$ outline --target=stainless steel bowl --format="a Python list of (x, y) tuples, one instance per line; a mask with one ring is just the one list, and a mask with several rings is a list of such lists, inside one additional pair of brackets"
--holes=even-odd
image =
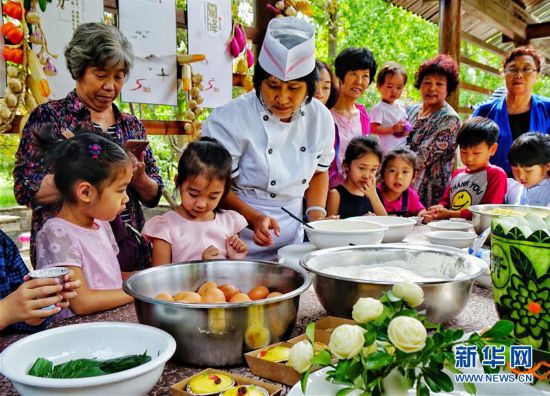
[(454, 318), (464, 307), (470, 295), (474, 279), (487, 271), (488, 265), (483, 260), (469, 255), (458, 249), (425, 245), (399, 244), (388, 244), (380, 246), (373, 245), (336, 248), (317, 251), (306, 255), (300, 260), (300, 264), (313, 274), (313, 283), (318, 299), (330, 315), (350, 318), (353, 306), (360, 297), (368, 297), (379, 298), (384, 291), (390, 290), (395, 282), (368, 281), (359, 279), (355, 279), (324, 273), (324, 269), (335, 266), (344, 267), (365, 264), (369, 265), (374, 264), (378, 265), (394, 260), (405, 260), (409, 257), (428, 252), (444, 255), (456, 259), (451, 270), (465, 274), (455, 279), (442, 281), (424, 282), (419, 283), (424, 292), (425, 301), (417, 310), (426, 310), (426, 314), (429, 320), (437, 323), (446, 322)]
[(526, 213), (531, 211), (545, 216), (550, 215), (550, 208), (539, 206), (526, 206), (502, 204), (485, 204), (481, 205), (473, 205), (468, 208), (472, 213), (472, 222), (476, 233), (479, 234), (488, 228), (491, 228), (492, 219), (499, 217), (505, 216), (507, 215), (488, 213), (492, 210), (497, 209), (503, 209), (512, 210), (526, 214)]
[[(174, 358), (178, 363), (204, 366), (216, 366), (235, 365), (243, 362), (243, 353), (288, 338), (296, 322), (300, 295), (310, 287), (311, 281), (309, 274), (302, 268), (292, 268), (276, 263), (253, 261), (214, 260), (216, 261), (195, 261), (187, 263), (168, 265), (152, 268), (138, 272), (125, 281), (123, 287), (124, 291), (135, 298), (135, 306), (139, 322), (165, 330), (175, 338), (177, 346)], [(279, 297), (242, 303), (192, 304), (162, 301), (154, 298), (159, 292), (166, 292), (172, 295), (185, 290), (195, 290), (206, 281), (213, 281), (219, 284), (232, 284), (246, 292), (256, 286), (262, 285), (285, 294)]]

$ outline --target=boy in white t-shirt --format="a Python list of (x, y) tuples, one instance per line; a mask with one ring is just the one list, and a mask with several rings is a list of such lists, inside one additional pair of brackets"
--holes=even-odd
[(370, 118), (371, 132), (378, 135), (381, 147), (384, 153), (401, 146), (405, 144), (407, 134), (413, 129), (407, 119), (406, 111), (402, 102), (398, 100), (401, 96), (404, 87), (407, 81), (407, 75), (404, 69), (400, 64), (393, 62), (388, 62), (382, 67), (377, 76), (377, 86), (381, 95), (381, 101), (371, 109)]

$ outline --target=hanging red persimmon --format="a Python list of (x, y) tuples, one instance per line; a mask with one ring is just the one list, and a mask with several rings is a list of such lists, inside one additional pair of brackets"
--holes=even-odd
[(22, 64), (23, 62), (23, 51), (20, 49), (16, 48), (4, 47), (3, 51), (4, 59), (11, 62), (18, 64)]
[(17, 2), (11, 1), (7, 1), (3, 6), (3, 10), (4, 14), (9, 16), (10, 17), (15, 19), (20, 20), (22, 19), (23, 11), (21, 4)]
[(24, 34), (23, 30), (18, 27), (12, 23), (8, 22), (2, 26), (2, 32), (10, 42), (14, 44), (18, 44), (23, 40)]

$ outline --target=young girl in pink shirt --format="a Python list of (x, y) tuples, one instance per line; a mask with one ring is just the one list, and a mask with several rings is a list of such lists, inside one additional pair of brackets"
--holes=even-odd
[(152, 266), (201, 259), (205, 260), (229, 258), (238, 259), (245, 257), (248, 252), (247, 244), (239, 238), (238, 233), (247, 226), (247, 221), (243, 216), (233, 210), (220, 210), (218, 206), (228, 192), (231, 179), (231, 155), (216, 139), (204, 137), (198, 141), (190, 143), (182, 154), (178, 164), (178, 174), (175, 181), (181, 196), (181, 203), (176, 209), (155, 217), (147, 221), (142, 231), (142, 235), (153, 244)]
[(406, 148), (399, 148), (388, 152), (382, 164), (381, 170), (382, 182), (378, 187), (378, 191), (388, 215), (394, 215), (406, 217), (413, 216), (420, 216), (426, 212), (424, 205), (421, 202), (418, 193), (410, 186), (415, 176), (416, 162), (416, 155), (410, 150)]
[(74, 278), (82, 281), (77, 296), (71, 300), (70, 309), (66, 308), (58, 314), (57, 320), (74, 314), (86, 315), (120, 306), (132, 301), (132, 297), (122, 291), (122, 276), (117, 259), (118, 247), (109, 223), (123, 210), (128, 199), (126, 189), (131, 180), (133, 171), (131, 160), (119, 145), (96, 134), (84, 133), (65, 140), (59, 140), (45, 130), (35, 135), (37, 145), (47, 153), (47, 157), (52, 163), (55, 184), (59, 193), (60, 209), (56, 216), (48, 220), (37, 235), (37, 268), (61, 266), (70, 267), (74, 272)]

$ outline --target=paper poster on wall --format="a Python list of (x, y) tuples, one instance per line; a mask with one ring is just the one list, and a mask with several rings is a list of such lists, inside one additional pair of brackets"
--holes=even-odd
[[(75, 82), (66, 67), (66, 61), (64, 55), (64, 50), (71, 38), (74, 31), (80, 24), (88, 22), (99, 22), (103, 21), (104, 8), (103, 1), (91, 0), (72, 0), (63, 2), (63, 8), (60, 7), (60, 2), (54, 2), (49, 5), (44, 13), (40, 13), (41, 17), (41, 23), (48, 42), (48, 49), (51, 54), (58, 55), (58, 57), (54, 58), (48, 55), (40, 45), (33, 45), (33, 51), (39, 54), (42, 49), (42, 54), (38, 57), (49, 61), (48, 67), (57, 69), (57, 74), (52, 76), (48, 75), (47, 77), (51, 90), (50, 99), (59, 99), (63, 98), (71, 91), (75, 88)], [(32, 34), (40, 34), (36, 29)]]
[(135, 56), (135, 62), (128, 79), (121, 92), (121, 100), (129, 102), (153, 104), (177, 105), (176, 14), (175, 0), (119, 0), (119, 28), (132, 44)]
[(232, 17), (231, 0), (187, 0), (188, 50), (190, 54), (206, 54), (206, 61), (192, 64), (193, 72), (202, 74), (204, 89), (201, 94), (204, 99), (203, 107), (213, 108), (221, 106), (229, 102), (232, 98), (232, 58), (226, 49), (227, 41), (231, 33)]
[[(3, 51), (5, 42), (4, 39), (4, 35), (0, 33), (0, 98), (4, 97), (4, 93), (6, 86), (6, 63), (3, 56)], [(3, 17), (2, 10), (0, 10), (0, 30), (3, 25)]]

